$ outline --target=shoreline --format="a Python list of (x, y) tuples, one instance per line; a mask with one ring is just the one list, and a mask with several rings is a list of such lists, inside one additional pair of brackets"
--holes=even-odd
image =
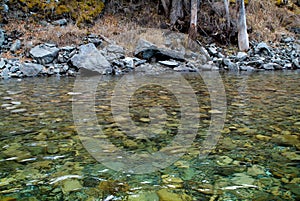
[[(257, 71), (290, 70), (300, 69), (300, 41), (288, 36), (283, 36), (279, 43), (251, 42), (250, 50), (246, 52), (236, 52), (229, 55), (227, 50), (212, 44), (201, 46), (199, 45), (196, 51), (188, 50), (185, 46), (187, 35), (174, 32), (167, 32), (168, 34), (160, 30), (162, 34), (158, 40), (164, 44), (157, 45), (146, 40), (141, 37), (134, 48), (134, 53), (128, 52), (126, 48), (107, 38), (101, 35), (91, 34), (81, 40), (81, 45), (77, 45), (71, 44), (67, 46), (59, 47), (55, 44), (47, 43), (43, 43), (32, 47), (26, 51), (22, 49), (23, 45), (19, 39), (14, 40), (6, 36), (5, 31), (0, 29), (0, 48), (2, 54), (9, 52), (16, 55), (16, 58), (0, 58), (0, 79), (19, 78), (41, 76), (76, 76), (82, 68), (83, 69), (105, 75), (114, 75), (125, 74), (132, 71), (141, 72), (159, 73), (168, 70), (179, 72), (193, 72), (214, 70), (239, 71), (246, 71), (253, 72)], [(23, 51), (27, 57), (21, 56), (18, 59), (18, 53)], [(151, 31), (147, 34), (151, 35)]]

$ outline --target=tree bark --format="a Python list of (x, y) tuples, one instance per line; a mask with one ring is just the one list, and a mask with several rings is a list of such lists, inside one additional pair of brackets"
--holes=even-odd
[(227, 30), (228, 33), (230, 29), (230, 20), (229, 5), (228, 0), (224, 0), (225, 12), (227, 24), (227, 28), (226, 26)]
[(197, 36), (197, 20), (198, 4), (198, 0), (191, 0), (191, 16), (190, 23), (188, 45), (192, 49), (195, 43), (193, 42), (196, 40)]
[(183, 8), (183, 4), (182, 0), (173, 0), (172, 3), (172, 5), (170, 15), (170, 21), (171, 25), (174, 25), (176, 23), (179, 18), (183, 18), (184, 17)]
[(161, 0), (162, 5), (164, 9), (165, 15), (168, 16), (169, 14), (169, 12), (170, 0)]
[(237, 3), (239, 4), (238, 7), (239, 11), (238, 12), (238, 42), (239, 50), (242, 51), (247, 51), (249, 48), (249, 40), (247, 30), (246, 17), (246, 13), (244, 4), (244, 0), (238, 0)]

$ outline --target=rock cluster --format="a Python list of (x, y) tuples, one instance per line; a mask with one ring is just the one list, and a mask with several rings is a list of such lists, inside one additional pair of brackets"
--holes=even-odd
[(211, 57), (212, 57), (213, 63), (221, 69), (225, 69), (233, 71), (250, 71), (273, 70), (296, 69), (300, 69), (300, 62), (299, 58), (300, 54), (300, 42), (291, 37), (284, 37), (281, 42), (277, 44), (269, 45), (264, 42), (257, 43), (252, 41), (252, 48), (247, 53), (243, 52), (239, 52), (235, 55), (225, 57), (221, 52), (220, 48), (218, 48), (213, 45), (208, 45), (207, 49)]
[(126, 73), (130, 71), (151, 72), (176, 71), (193, 72), (201, 70), (217, 70), (224, 69), (234, 71), (248, 71), (271, 70), (294, 69), (300, 69), (300, 63), (299, 59), (300, 51), (300, 43), (291, 37), (286, 37), (278, 44), (268, 45), (264, 42), (258, 43), (252, 42), (252, 49), (247, 52), (239, 52), (235, 55), (225, 56), (222, 48), (217, 47), (213, 44), (206, 45), (205, 47), (200, 47), (198, 52), (193, 52), (184, 48), (183, 45), (173, 48), (171, 39), (167, 38), (164, 47), (159, 47), (145, 40), (141, 39), (138, 43), (132, 57), (128, 57), (124, 48), (112, 42), (103, 46), (103, 39), (96, 35), (92, 34), (82, 40), (84, 44), (77, 47), (71, 46), (58, 47), (54, 44), (46, 43), (38, 45), (30, 49), (28, 53), (28, 60), (22, 61), (16, 56), (21, 57), (25, 55), (18, 55), (15, 53), (23, 47), (20, 40), (7, 37), (4, 30), (0, 30), (0, 51), (5, 52), (9, 51), (17, 57), (12, 59), (4, 58), (0, 58), (0, 79), (29, 77), (41, 75), (54, 75), (75, 76), (81, 68), (82, 69), (102, 74), (119, 74)]

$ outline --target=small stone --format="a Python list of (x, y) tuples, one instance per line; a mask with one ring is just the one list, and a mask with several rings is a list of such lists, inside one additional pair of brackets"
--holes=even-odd
[(259, 134), (255, 136), (258, 140), (265, 141), (270, 141), (271, 139), (271, 137), (269, 136), (261, 135)]
[(64, 194), (69, 194), (71, 192), (81, 190), (83, 187), (78, 180), (72, 179), (66, 179), (68, 180), (64, 180), (62, 184), (62, 190)]
[(243, 61), (246, 60), (248, 56), (247, 53), (243, 52), (238, 52), (237, 57), (236, 55), (236, 59), (239, 61)]
[(159, 198), (159, 201), (192, 201), (192, 198), (188, 195), (184, 193), (178, 194), (170, 192), (166, 189), (162, 189), (158, 191), (157, 190), (157, 194)]
[(12, 44), (10, 50), (10, 51), (14, 53), (15, 52), (21, 48), (21, 41), (20, 40), (16, 40), (15, 43)]
[(67, 24), (67, 19), (63, 18), (64, 19), (60, 19), (52, 22), (52, 24), (58, 26), (62, 26)]
[(218, 165), (223, 166), (229, 165), (229, 164), (234, 160), (227, 156), (221, 156), (216, 160), (218, 161), (216, 161)]
[(11, 113), (15, 114), (18, 113), (23, 113), (27, 111), (26, 109), (13, 109), (15, 110), (11, 110)]
[(256, 180), (254, 179), (250, 176), (243, 173), (235, 173), (233, 179), (232, 177), (232, 182), (237, 185), (253, 185), (254, 182)]
[(253, 166), (248, 168), (247, 173), (247, 174), (252, 176), (265, 175), (265, 168), (261, 166), (257, 165), (253, 165)]

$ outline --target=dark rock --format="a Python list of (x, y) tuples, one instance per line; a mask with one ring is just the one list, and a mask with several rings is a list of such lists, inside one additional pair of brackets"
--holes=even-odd
[(51, 44), (42, 44), (40, 45), (39, 45), (30, 50), (30, 54), (32, 58), (36, 60), (39, 64), (46, 64), (50, 63), (57, 57), (59, 50), (55, 45)]
[(10, 51), (14, 53), (15, 52), (21, 48), (21, 41), (20, 40), (16, 40), (15, 43), (12, 44), (10, 50)]
[(59, 26), (63, 26), (67, 24), (67, 19), (63, 18), (64, 19), (60, 19), (52, 22), (53, 25)]
[(44, 66), (40, 64), (30, 63), (22, 63), (20, 66), (20, 70), (24, 75), (29, 77), (36, 76), (43, 70)]
[(88, 43), (90, 44), (82, 45), (79, 48), (79, 54), (74, 55), (71, 59), (71, 61), (72, 65), (78, 68), (82, 68), (87, 70), (97, 72), (102, 74), (104, 71), (106, 69), (111, 67), (110, 63), (106, 60), (106, 59), (98, 50), (93, 43)]
[(172, 61), (159, 61), (159, 63), (165, 66), (167, 66), (173, 68), (179, 66), (179, 63)]
[(149, 60), (159, 51), (156, 45), (153, 44), (145, 40), (141, 39), (138, 42), (137, 46), (134, 53), (135, 56), (142, 59)]

